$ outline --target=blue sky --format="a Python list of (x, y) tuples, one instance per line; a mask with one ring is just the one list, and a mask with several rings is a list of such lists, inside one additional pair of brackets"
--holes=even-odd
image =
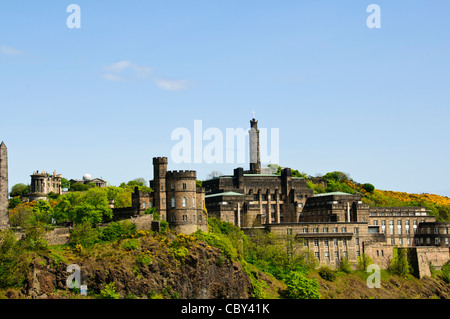
[[(169, 156), (169, 170), (194, 169), (203, 180), (213, 169), (229, 175), (233, 168), (249, 164), (175, 164), (170, 159), (171, 150), (177, 141), (171, 141), (171, 131), (182, 126), (193, 132), (194, 120), (202, 120), (203, 128), (247, 128), (253, 108), (261, 128), (280, 128), (279, 164), (314, 175), (336, 170), (347, 172), (356, 181), (373, 183), (376, 188), (419, 193), (425, 192), (450, 196), (449, 102), (450, 46), (450, 1), (252, 1), (211, 1), (199, 0), (169, 1), (10, 1), (0, 2), (0, 105), (1, 115), (0, 138), (8, 146), (10, 185), (29, 182), (34, 170), (58, 171), (68, 178), (79, 178), (86, 173), (106, 179), (113, 185), (139, 177), (152, 178), (152, 156)], [(81, 9), (81, 29), (71, 29), (66, 26), (67, 5), (77, 3)], [(373, 2), (381, 7), (381, 29), (368, 29), (366, 7)]]

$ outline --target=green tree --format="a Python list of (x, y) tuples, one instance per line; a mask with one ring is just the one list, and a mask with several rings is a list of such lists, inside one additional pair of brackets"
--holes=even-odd
[(22, 197), (27, 194), (29, 193), (30, 187), (29, 185), (26, 185), (22, 183), (18, 183), (20, 184), (15, 184), (15, 185), (11, 187), (10, 197)]
[(362, 188), (367, 191), (367, 192), (372, 193), (374, 192), (375, 188), (372, 184), (368, 183), (366, 183), (362, 185)]
[(71, 187), (70, 181), (63, 177), (61, 179), (61, 188), (67, 190)]
[(393, 250), (393, 259), (392, 259), (388, 269), (391, 273), (396, 274), (401, 276), (405, 276), (411, 273), (412, 269), (408, 261), (407, 254), (407, 250), (404, 248), (400, 248), (394, 247)]

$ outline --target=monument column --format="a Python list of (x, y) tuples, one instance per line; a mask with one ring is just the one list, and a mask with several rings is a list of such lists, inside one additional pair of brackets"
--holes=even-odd
[(7, 148), (3, 141), (0, 145), (0, 229), (4, 229), (9, 227), (9, 220), (8, 209), (9, 199), (8, 192), (9, 194), (8, 181), (8, 167)]

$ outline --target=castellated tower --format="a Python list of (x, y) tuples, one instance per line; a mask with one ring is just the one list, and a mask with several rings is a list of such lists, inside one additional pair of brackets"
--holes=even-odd
[(154, 191), (154, 206), (157, 210), (161, 216), (162, 220), (166, 220), (166, 178), (168, 161), (168, 157), (153, 157), (153, 165), (154, 179), (150, 182), (150, 186)]
[(207, 232), (207, 218), (206, 213), (203, 208), (204, 206), (204, 199), (205, 193), (203, 188), (196, 188), (196, 171), (170, 171), (166, 173), (167, 206), (167, 220), (171, 228), (178, 232), (186, 234), (190, 234), (200, 229)]
[(8, 185), (8, 167), (7, 148), (3, 141), (0, 145), (0, 229), (4, 229), (9, 227), (8, 204), (8, 194), (9, 190)]

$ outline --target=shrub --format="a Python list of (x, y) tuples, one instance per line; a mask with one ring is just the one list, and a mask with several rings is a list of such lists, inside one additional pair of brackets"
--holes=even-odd
[(21, 241), (21, 242), (27, 250), (37, 251), (42, 250), (46, 250), (48, 249), (47, 242), (44, 238), (44, 236), (46, 232), (45, 228), (38, 226), (34, 226), (36, 227), (30, 227), (25, 230), (25, 236)]
[(306, 277), (302, 274), (298, 272), (292, 272), (286, 276), (285, 281), (287, 288), (282, 292), (282, 296), (288, 299), (320, 299), (321, 296), (319, 291), (320, 287), (316, 279), (310, 279)]
[(5, 230), (0, 232), (0, 288), (12, 287), (17, 286), (21, 286), (27, 277), (29, 269), (30, 256), (23, 248), (20, 242), (18, 242), (12, 230)]
[(339, 264), (339, 270), (346, 273), (350, 273), (351, 271), (351, 267), (347, 257), (342, 257)]
[(90, 222), (86, 221), (82, 223), (75, 225), (74, 229), (72, 230), (71, 235), (69, 239), (69, 244), (74, 245), (72, 246), (80, 245), (83, 247), (87, 247), (91, 246), (96, 243), (99, 239), (99, 234), (100, 232), (98, 228), (93, 228)]
[(375, 188), (372, 184), (368, 183), (366, 183), (362, 185), (362, 188), (369, 193), (373, 193), (375, 189)]
[(138, 249), (140, 245), (138, 240), (134, 239), (130, 239), (122, 244), (122, 248), (128, 251), (134, 250)]
[(136, 224), (129, 221), (125, 221), (121, 222), (113, 222), (103, 229), (101, 235), (100, 234), (100, 239), (104, 241), (112, 241), (116, 240), (120, 238), (128, 238), (135, 235), (137, 232), (136, 228)]
[(400, 248), (393, 248), (393, 258), (388, 268), (391, 273), (396, 274), (401, 276), (405, 276), (412, 272), (412, 268), (408, 261), (406, 249)]
[(112, 283), (107, 284), (104, 289), (101, 290), (100, 293), (103, 299), (119, 299), (120, 295), (116, 290), (114, 282), (110, 282)]
[(442, 274), (442, 278), (446, 283), (450, 283), (450, 259), (447, 263), (442, 266), (441, 270)]
[(332, 281), (331, 282), (335, 281), (336, 277), (336, 275), (334, 271), (328, 267), (324, 266), (323, 266), (319, 269), (318, 273), (320, 276), (322, 278), (328, 281)]

